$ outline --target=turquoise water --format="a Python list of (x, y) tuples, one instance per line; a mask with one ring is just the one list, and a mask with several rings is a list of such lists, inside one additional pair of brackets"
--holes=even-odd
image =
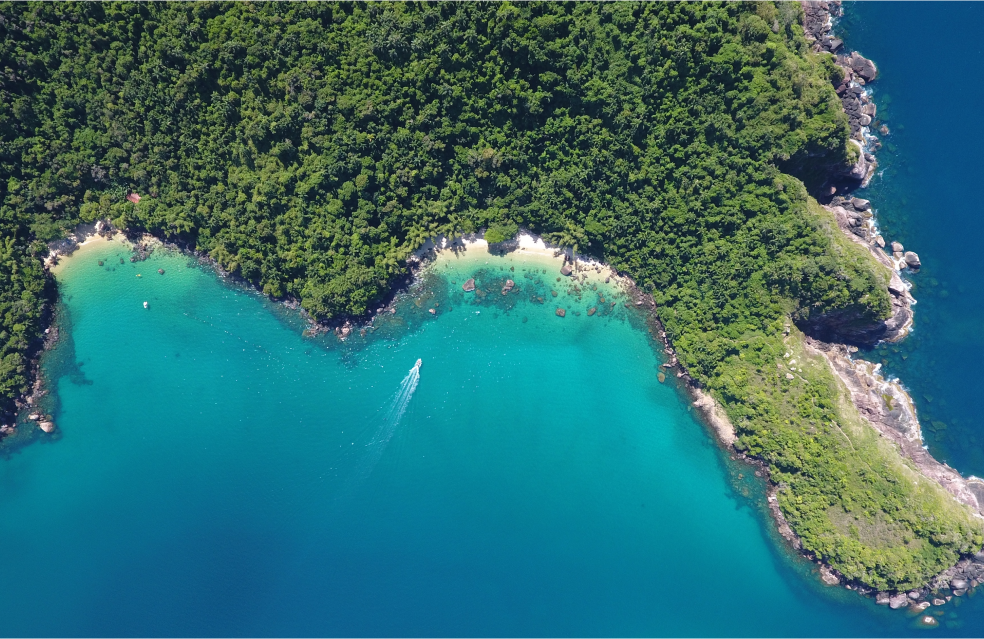
[[(784, 553), (761, 510), (761, 491), (746, 468), (732, 467), (672, 385), (656, 381), (658, 361), (642, 321), (619, 303), (611, 314), (585, 314), (605, 288), (551, 298), (554, 273), (498, 259), (458, 261), (438, 269), (366, 338), (303, 337), (303, 323), (291, 312), (222, 280), (182, 255), (157, 251), (148, 262), (120, 264), (121, 244), (86, 246), (61, 272), (64, 339), (45, 365), (57, 382), (57, 436), (13, 449), (0, 466), (0, 614), (5, 635), (321, 635), (750, 635), (899, 633), (914, 625), (844, 590), (822, 588), (809, 565)], [(383, 418), (416, 358), (423, 358), (418, 385), (389, 439)], [(490, 295), (465, 298), (459, 284), (474, 273)], [(502, 297), (497, 290), (507, 276), (515, 279), (520, 291)], [(555, 317), (557, 304), (582, 314)]]

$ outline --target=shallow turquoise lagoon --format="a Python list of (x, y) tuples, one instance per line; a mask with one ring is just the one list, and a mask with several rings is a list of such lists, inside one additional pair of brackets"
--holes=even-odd
[[(608, 289), (584, 287), (581, 301), (557, 287), (555, 267), (500, 258), (454, 260), (437, 267), (365, 336), (304, 338), (297, 314), (222, 280), (181, 254), (158, 251), (147, 261), (131, 265), (121, 243), (87, 246), (61, 268), (63, 339), (44, 364), (56, 384), (57, 435), (8, 441), (0, 468), (0, 618), (4, 635), (808, 635), (906, 634), (916, 631), (913, 618), (883, 610), (847, 591), (822, 587), (808, 564), (786, 554), (761, 510), (762, 492), (747, 468), (731, 464), (670, 382), (657, 382), (658, 359), (642, 320)], [(418, 357), (423, 360), (418, 384), (398, 424), (384, 422), (399, 386)], [(473, 274), (486, 297), (464, 296), (460, 283)], [(503, 297), (498, 290), (506, 276), (516, 280), (518, 290)]]

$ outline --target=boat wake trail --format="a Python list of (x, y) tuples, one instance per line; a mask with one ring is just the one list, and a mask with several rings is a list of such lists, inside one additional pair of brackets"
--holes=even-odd
[(348, 479), (339, 496), (342, 499), (349, 497), (369, 476), (379, 461), (406, 411), (420, 378), (421, 359), (416, 362), (402, 381), (399, 389), (395, 395), (385, 414), (382, 422), (370, 441), (366, 445), (367, 451), (357, 464), (352, 474)]

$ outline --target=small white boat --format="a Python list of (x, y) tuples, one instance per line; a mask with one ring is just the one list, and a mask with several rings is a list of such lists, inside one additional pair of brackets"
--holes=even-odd
[(149, 302), (145, 301), (143, 302), (143, 306), (145, 309), (148, 308), (148, 303)]
[(418, 369), (420, 367), (422, 363), (422, 359), (418, 358), (415, 365)]

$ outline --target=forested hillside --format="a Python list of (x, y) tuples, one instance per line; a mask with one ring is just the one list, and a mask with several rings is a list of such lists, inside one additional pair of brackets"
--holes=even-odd
[[(980, 531), (934, 511), (935, 525), (918, 524), (924, 511), (883, 470), (874, 483), (857, 478), (857, 468), (837, 466), (832, 482), (816, 480), (812, 470), (849, 453), (821, 426), (836, 412), (832, 382), (820, 381), (798, 405), (761, 373), (782, 353), (783, 322), (847, 307), (874, 321), (890, 312), (884, 281), (865, 253), (839, 241), (823, 213), (811, 208), (806, 190), (848, 162), (848, 124), (830, 82), (841, 77), (829, 56), (808, 54), (798, 3), (527, 3), (357, 4), (333, 3), (8, 3), (0, 6), (0, 230), (3, 236), (0, 394), (7, 403), (26, 385), (26, 355), (40, 334), (42, 306), (50, 303), (39, 262), (45, 244), (81, 222), (109, 217), (121, 229), (143, 230), (199, 248), (273, 297), (296, 297), (317, 318), (363, 314), (406, 272), (406, 257), (429, 236), (488, 230), (490, 239), (505, 239), (521, 226), (597, 256), (626, 272), (655, 296), (661, 317), (691, 375), (713, 391), (739, 425), (740, 446), (768, 460), (793, 488), (781, 494), (792, 523), (814, 549), (880, 586), (911, 583), (955, 558)], [(860, 494), (842, 508), (876, 512), (889, 508), (913, 538), (935, 540), (895, 556), (870, 544), (857, 551), (825, 513), (848, 490)], [(142, 195), (138, 205), (125, 200), (130, 191)]]

